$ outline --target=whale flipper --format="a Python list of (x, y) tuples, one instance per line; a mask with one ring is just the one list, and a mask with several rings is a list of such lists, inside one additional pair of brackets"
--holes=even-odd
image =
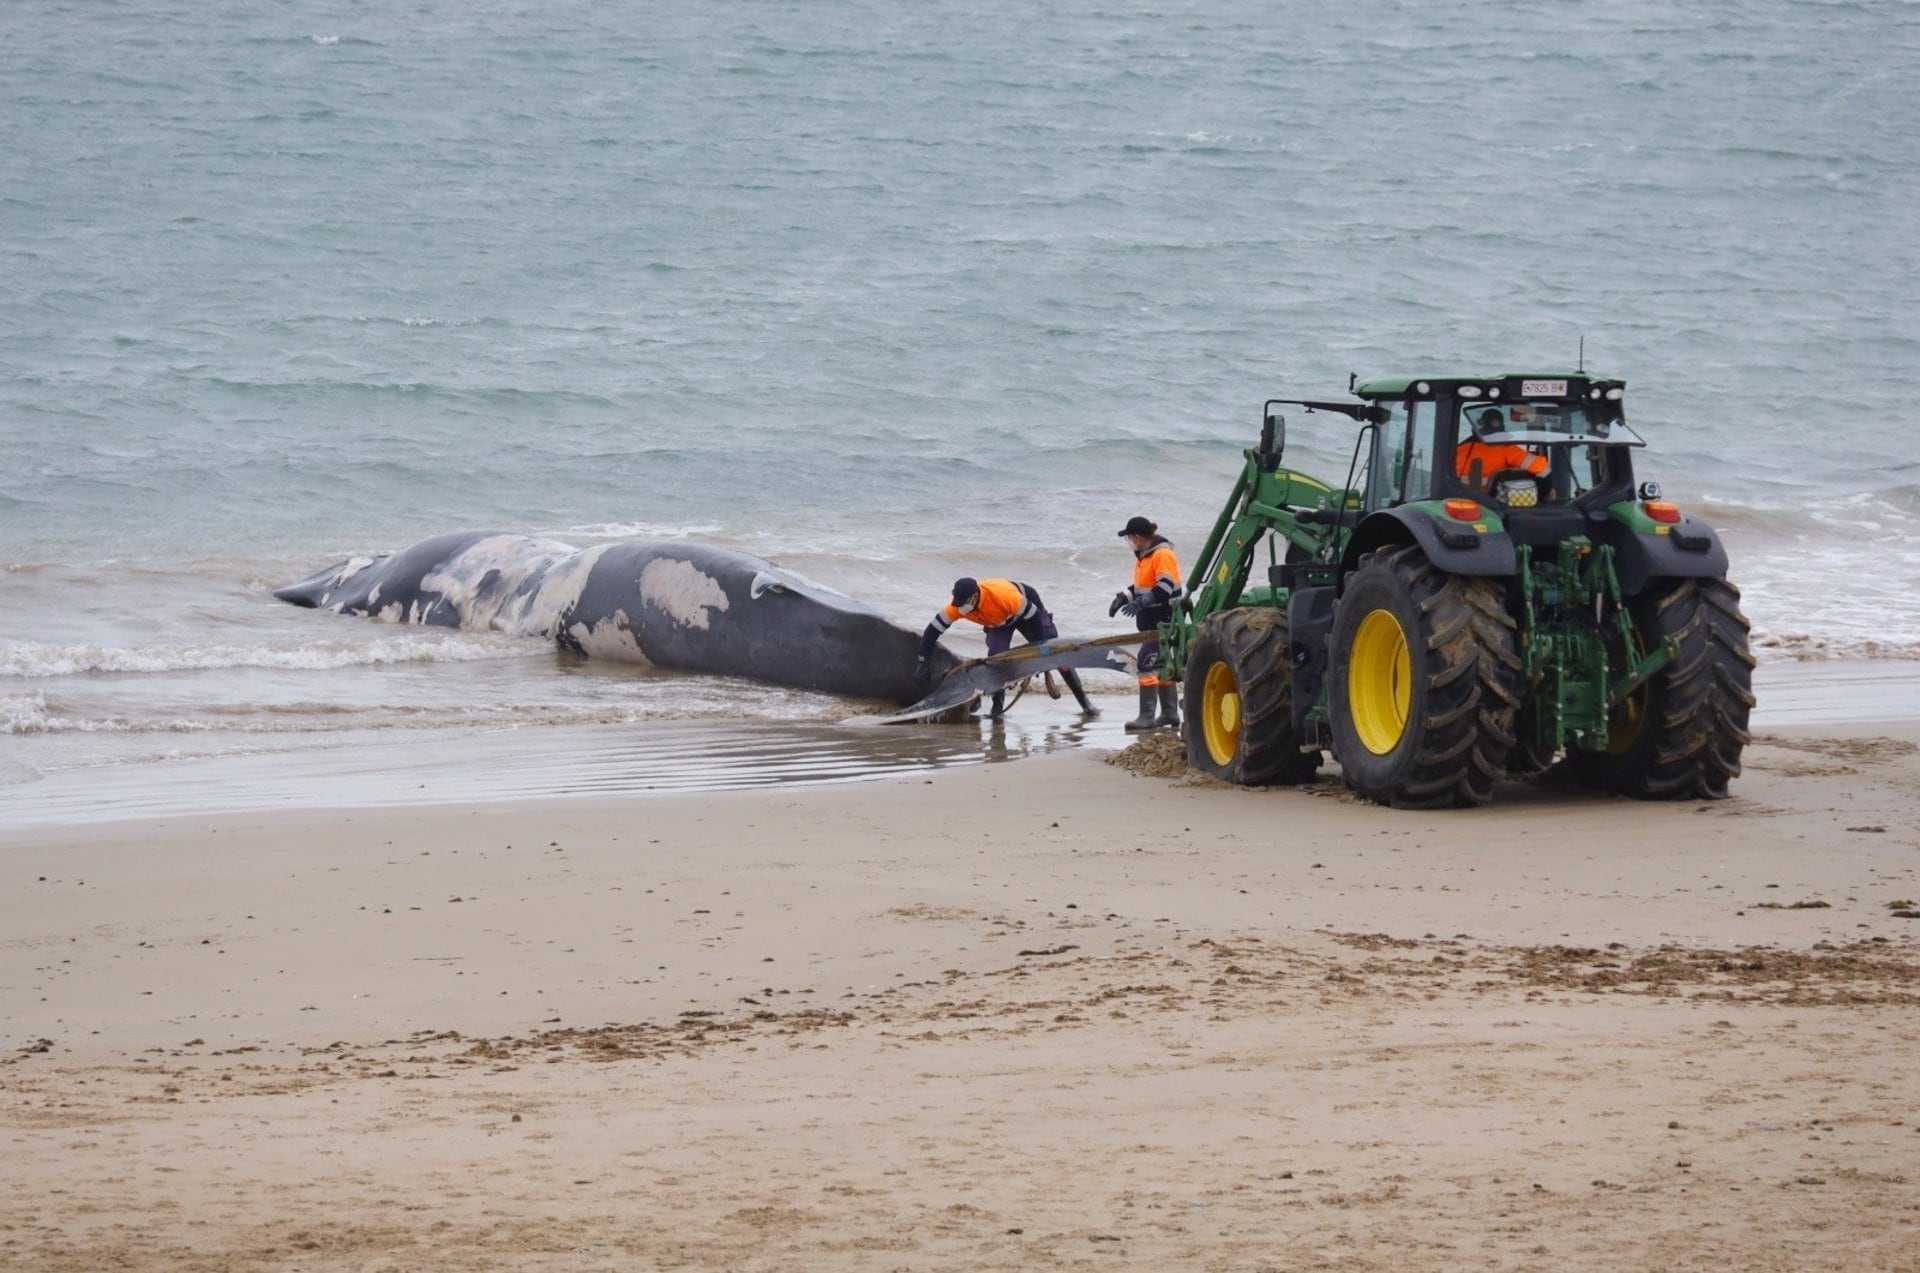
[(1138, 671), (1134, 650), (1144, 639), (1139, 632), (1079, 640), (1053, 640), (962, 663), (938, 683), (930, 693), (904, 710), (881, 718), (881, 723), (892, 724), (923, 720), (1004, 689), (1024, 679), (1050, 671), (1071, 668), (1106, 668), (1132, 675)]

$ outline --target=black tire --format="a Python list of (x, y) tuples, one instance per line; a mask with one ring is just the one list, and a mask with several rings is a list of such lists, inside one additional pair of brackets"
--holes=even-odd
[(1749, 716), (1755, 701), (1750, 680), (1755, 661), (1749, 649), (1749, 623), (1739, 608), (1739, 590), (1722, 578), (1672, 580), (1652, 585), (1628, 605), (1643, 648), (1655, 648), (1669, 635), (1679, 641), (1679, 655), (1613, 712), (1611, 735), (1604, 750), (1570, 749), (1568, 759), (1575, 776), (1588, 786), (1641, 799), (1724, 799), (1729, 781), (1741, 773), (1741, 754), (1749, 738)]
[(1512, 750), (1522, 694), (1515, 628), (1496, 580), (1450, 574), (1431, 563), (1417, 546), (1404, 544), (1366, 554), (1348, 581), (1335, 613), (1331, 638), (1328, 705), (1334, 751), (1350, 787), (1363, 796), (1399, 809), (1486, 804)]
[(1302, 751), (1293, 720), (1289, 627), (1284, 612), (1271, 607), (1244, 607), (1218, 613), (1203, 621), (1190, 647), (1183, 676), (1184, 734), (1190, 766), (1200, 771), (1239, 785), (1291, 784), (1308, 780), (1320, 766), (1320, 751)]

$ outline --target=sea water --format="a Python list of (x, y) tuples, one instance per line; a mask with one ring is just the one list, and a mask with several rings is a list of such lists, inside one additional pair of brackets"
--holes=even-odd
[[(281, 605), (268, 591), (342, 558), (453, 529), (501, 528), (590, 544), (623, 537), (700, 539), (769, 557), (921, 627), (959, 574), (1016, 576), (1040, 587), (1069, 636), (1120, 630), (1104, 603), (1131, 570), (1117, 527), (1146, 514), (1191, 555), (1212, 527), (1268, 397), (1343, 397), (1350, 373), (1586, 368), (1626, 379), (1638, 470), (1723, 531), (1762, 660), (1920, 658), (1920, 139), (1920, 6), (1899, 0), (1695, 0), (1685, 3), (1014, 3), (625, 5), (492, 0), (408, 4), (14, 0), (0, 9), (0, 782), (137, 762), (566, 726), (636, 728), (667, 718), (808, 722), (854, 716), (869, 706), (734, 681), (579, 663), (536, 641), (390, 627)], [(1354, 428), (1337, 415), (1291, 417), (1288, 462), (1343, 480)]]

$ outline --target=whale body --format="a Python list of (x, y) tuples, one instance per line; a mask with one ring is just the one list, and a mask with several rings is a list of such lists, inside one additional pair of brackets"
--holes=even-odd
[[(347, 559), (272, 594), (294, 605), (405, 623), (546, 638), (585, 656), (702, 673), (738, 676), (801, 689), (910, 704), (925, 691), (911, 676), (920, 634), (896, 626), (875, 609), (766, 560), (725, 548), (687, 542), (623, 542), (581, 549), (558, 541), (505, 532), (459, 532), (432, 537), (393, 553)], [(959, 662), (949, 651), (935, 651), (936, 677)]]

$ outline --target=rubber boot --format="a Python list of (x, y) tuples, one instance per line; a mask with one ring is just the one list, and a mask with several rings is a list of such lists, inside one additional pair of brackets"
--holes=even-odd
[(1000, 719), (1006, 711), (1005, 690), (993, 693), (991, 710), (989, 714), (989, 719)]
[(1157, 726), (1178, 729), (1180, 724), (1178, 709), (1178, 685), (1163, 681), (1158, 687), (1158, 697), (1160, 713), (1155, 723)]
[(1084, 717), (1096, 717), (1100, 714), (1097, 708), (1090, 701), (1076, 672), (1071, 669), (1063, 669), (1062, 678), (1076, 700)]
[(1124, 724), (1125, 731), (1131, 733), (1144, 732), (1155, 727), (1156, 688), (1144, 685), (1139, 688), (1140, 704), (1140, 715)]

